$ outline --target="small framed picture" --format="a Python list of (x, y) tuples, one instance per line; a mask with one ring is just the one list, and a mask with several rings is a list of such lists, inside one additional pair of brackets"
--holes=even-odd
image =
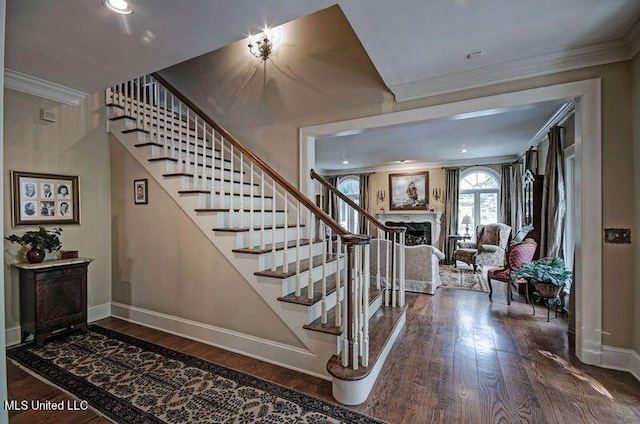
[(139, 179), (134, 181), (134, 204), (148, 204), (148, 179)]
[(12, 203), (12, 226), (27, 225), (56, 224), (80, 224), (79, 184), (77, 176), (72, 176), (15, 171), (11, 171)]
[(389, 174), (390, 208), (390, 210), (427, 210), (429, 188), (428, 177), (428, 172), (419, 172), (417, 173), (393, 174)]

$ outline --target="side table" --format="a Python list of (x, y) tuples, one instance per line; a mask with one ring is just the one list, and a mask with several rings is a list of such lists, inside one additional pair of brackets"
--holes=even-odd
[(449, 235), (448, 238), (449, 242), (448, 245), (447, 260), (449, 264), (453, 263), (453, 253), (455, 250), (455, 245), (457, 241), (462, 240), (469, 240), (471, 239), (471, 235)]
[(59, 330), (70, 328), (80, 328), (86, 331), (87, 327), (87, 267), (93, 259), (89, 258), (75, 258), (49, 261), (35, 264), (25, 263), (12, 264), (20, 270), (20, 306), (21, 342), (25, 342), (28, 335), (33, 334), (36, 344), (42, 344), (48, 336)]

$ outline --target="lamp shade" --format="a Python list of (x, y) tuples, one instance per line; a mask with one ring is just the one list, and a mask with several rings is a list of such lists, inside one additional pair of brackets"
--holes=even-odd
[(469, 215), (465, 215), (462, 220), (461, 223), (465, 225), (467, 225), (471, 224), (471, 217)]

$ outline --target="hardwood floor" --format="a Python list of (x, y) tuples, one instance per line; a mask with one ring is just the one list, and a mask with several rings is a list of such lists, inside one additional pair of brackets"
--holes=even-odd
[[(531, 307), (520, 297), (507, 307), (504, 291), (498, 284), (491, 303), (485, 293), (439, 288), (434, 296), (407, 293), (408, 312), (407, 324), (368, 400), (353, 409), (393, 423), (615, 423), (640, 422), (640, 384), (631, 374), (582, 365), (571, 351), (564, 320), (560, 318), (546, 322), (546, 311), (538, 307), (536, 317), (531, 317)], [(327, 400), (332, 400), (330, 382), (322, 380), (203, 344), (112, 318), (98, 322), (103, 326), (264, 378)], [(8, 363), (9, 399), (44, 399), (59, 400), (72, 398)], [(108, 421), (90, 412), (42, 412), (25, 411), (9, 413), (11, 423), (55, 422), (60, 423), (99, 423)]]

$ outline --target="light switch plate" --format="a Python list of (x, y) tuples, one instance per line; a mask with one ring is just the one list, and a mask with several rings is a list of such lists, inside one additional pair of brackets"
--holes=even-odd
[(605, 243), (627, 244), (631, 244), (631, 230), (628, 228), (604, 228), (604, 239)]

